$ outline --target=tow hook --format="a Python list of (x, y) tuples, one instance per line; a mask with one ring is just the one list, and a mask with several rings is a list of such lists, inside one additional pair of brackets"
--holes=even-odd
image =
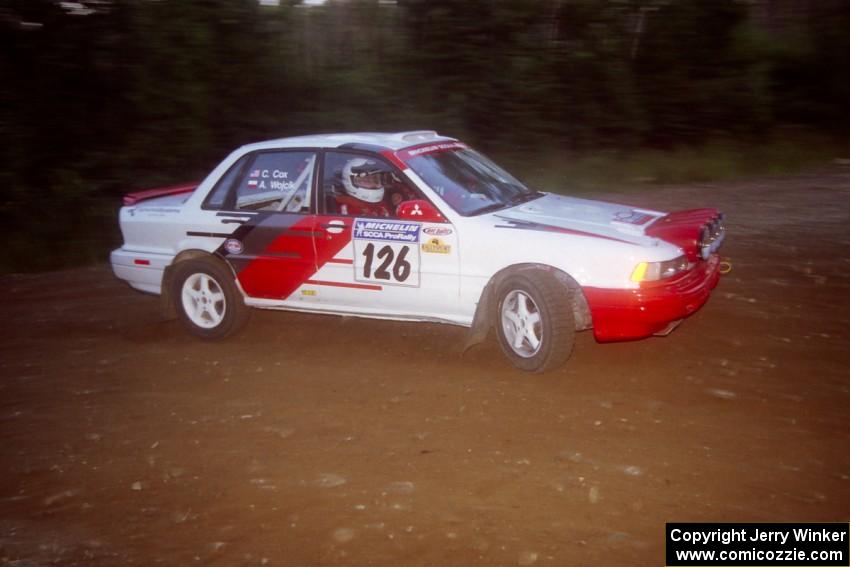
[(730, 259), (721, 259), (719, 263), (719, 274), (724, 275), (730, 273), (732, 270), (732, 263)]

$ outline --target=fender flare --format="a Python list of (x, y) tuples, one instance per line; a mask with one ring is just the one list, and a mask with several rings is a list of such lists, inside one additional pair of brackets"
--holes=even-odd
[(586, 299), (577, 281), (561, 270), (545, 264), (530, 263), (514, 265), (504, 268), (492, 276), (483, 289), (473, 317), (473, 321), (461, 352), (464, 353), (472, 347), (485, 341), (491, 328), (495, 325), (495, 304), (497, 300), (496, 291), (503, 280), (512, 275), (526, 271), (541, 271), (550, 273), (571, 292), (573, 310), (577, 331), (586, 330), (592, 328), (592, 316)]

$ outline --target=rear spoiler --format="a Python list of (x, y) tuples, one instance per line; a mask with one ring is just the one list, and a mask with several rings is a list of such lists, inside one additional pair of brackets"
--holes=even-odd
[(184, 184), (145, 190), (127, 194), (123, 198), (123, 204), (126, 206), (134, 205), (142, 201), (158, 197), (185, 193), (189, 193), (195, 190), (200, 183), (195, 182)]

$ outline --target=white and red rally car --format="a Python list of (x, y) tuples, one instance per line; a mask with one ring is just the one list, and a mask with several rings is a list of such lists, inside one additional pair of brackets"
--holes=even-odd
[(562, 364), (571, 354), (575, 332), (592, 328), (597, 341), (629, 340), (665, 333), (704, 304), (719, 278), (718, 248), (724, 238), (723, 217), (713, 208), (668, 213), (532, 191), (488, 159), (456, 139), (427, 132), (334, 134), (287, 138), (244, 146), (231, 154), (200, 183), (127, 194), (119, 217), (125, 244), (110, 255), (115, 274), (136, 289), (162, 295), (165, 307), (174, 308), (189, 332), (206, 339), (221, 339), (240, 329), (252, 307), (390, 319), (441, 322), (471, 327), (468, 345), (481, 341), (494, 326), (504, 353), (520, 369), (541, 372)]

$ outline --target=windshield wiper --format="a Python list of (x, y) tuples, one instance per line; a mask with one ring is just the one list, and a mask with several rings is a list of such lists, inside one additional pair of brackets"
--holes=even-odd
[(517, 195), (517, 196), (511, 199), (510, 203), (512, 206), (527, 202), (543, 196), (545, 194), (535, 190), (530, 191), (532, 192)]
[(497, 210), (515, 206), (538, 198), (544, 196), (544, 193), (537, 191), (533, 191), (531, 192), (518, 195), (506, 202), (493, 203), (469, 213), (469, 216), (476, 216)]
[(468, 216), (476, 216), (490, 212), (508, 207), (511, 204), (507, 203), (493, 203), (471, 212)]

